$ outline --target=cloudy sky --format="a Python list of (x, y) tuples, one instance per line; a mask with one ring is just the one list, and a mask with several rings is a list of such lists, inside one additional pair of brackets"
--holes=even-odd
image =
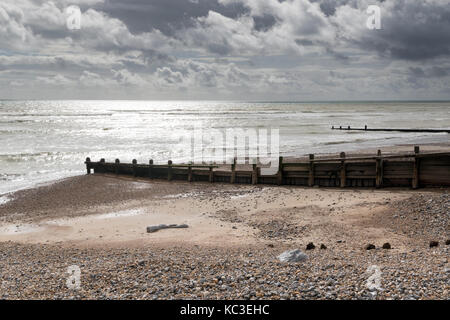
[[(29, 0), (0, 0), (0, 99), (198, 99), (269, 100), (343, 100), (428, 99), (439, 100), (450, 99), (450, 0), (153, 0), (63, 0), (59, 1)], [(366, 27), (368, 6), (376, 4), (381, 8), (381, 30), (371, 30)], [(68, 13), (65, 8), (76, 4), (81, 10), (80, 30), (70, 30), (67, 26)]]

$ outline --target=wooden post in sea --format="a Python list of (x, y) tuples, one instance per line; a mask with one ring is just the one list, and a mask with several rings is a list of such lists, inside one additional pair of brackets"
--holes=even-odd
[(278, 185), (282, 185), (283, 179), (283, 173), (282, 175), (283, 169), (283, 157), (281, 156), (280, 155), (279, 160), (277, 176), (277, 183)]
[(137, 160), (135, 159), (133, 159), (132, 164), (132, 172), (134, 177), (138, 176), (137, 175)]
[(414, 149), (415, 156), (414, 157), (413, 176), (412, 183), (412, 187), (413, 189), (417, 189), (419, 186), (420, 185), (419, 180), (419, 173), (420, 159), (418, 159), (417, 155), (418, 155), (420, 151), (420, 147), (419, 146), (415, 146)]
[(193, 179), (192, 172), (192, 166), (190, 163), (188, 166), (188, 182), (192, 182), (193, 181), (192, 177)]
[(213, 168), (211, 165), (209, 168), (209, 182), (212, 183), (214, 182), (214, 173)]
[(257, 164), (253, 164), (252, 167), (252, 184), (255, 185), (258, 183), (258, 171)]
[(172, 179), (172, 161), (170, 160), (168, 160), (168, 181), (171, 181)]
[(87, 157), (85, 162), (86, 166), (87, 174), (89, 175), (91, 172), (91, 161), (89, 157)]
[(152, 178), (152, 174), (153, 164), (154, 163), (153, 159), (150, 159), (149, 162), (149, 166), (148, 175), (150, 179)]
[(233, 184), (235, 183), (236, 179), (236, 164), (237, 160), (235, 156), (233, 159), (233, 164), (231, 166), (231, 172), (230, 183)]
[(363, 130), (367, 131), (367, 125), (365, 125), (365, 129)]
[(381, 150), (379, 150), (377, 151), (376, 168), (376, 188), (381, 188), (383, 184), (383, 160), (381, 156)]
[(115, 174), (118, 175), (119, 175), (120, 164), (120, 160), (118, 159), (116, 159), (115, 162)]
[(341, 152), (340, 155), (341, 160), (340, 173), (340, 187), (343, 188), (346, 186), (346, 171), (345, 156), (346, 158), (345, 152)]
[(309, 154), (309, 173), (308, 186), (310, 187), (314, 186), (314, 154)]

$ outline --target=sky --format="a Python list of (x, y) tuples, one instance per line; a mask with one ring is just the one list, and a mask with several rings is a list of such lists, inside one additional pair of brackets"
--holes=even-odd
[[(53, 1), (31, 0), (0, 0), (0, 99), (126, 99), (303, 101), (348, 100), (450, 100), (450, 0), (152, 0), (69, 0)], [(372, 4), (380, 7), (380, 29), (368, 28), (367, 23), (373, 16), (366, 10)], [(66, 9), (70, 6), (78, 6), (81, 12), (79, 28), (73, 28), (73, 15)]]

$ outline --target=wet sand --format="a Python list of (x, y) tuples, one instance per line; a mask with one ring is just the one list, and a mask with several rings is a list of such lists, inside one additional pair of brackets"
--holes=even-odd
[[(383, 226), (366, 226), (365, 221), (377, 214), (382, 215), (390, 203), (411, 197), (411, 190), (383, 190), (323, 189), (296, 187), (256, 186), (217, 184), (136, 180), (112, 175), (90, 175), (66, 179), (51, 185), (16, 193), (15, 198), (0, 207), (0, 241), (12, 241), (24, 243), (58, 243), (87, 246), (119, 246), (123, 245), (144, 246), (150, 244), (188, 244), (221, 246), (246, 245), (270, 242), (272, 233), (274, 239), (281, 238), (285, 243), (328, 242), (343, 238), (348, 243), (359, 243), (363, 240), (377, 242), (394, 241), (397, 248), (402, 248), (409, 240), (400, 235), (393, 234)], [(145, 227), (160, 224), (188, 224), (189, 229), (168, 229), (147, 235)], [(289, 239), (280, 237), (286, 229), (290, 231)]]

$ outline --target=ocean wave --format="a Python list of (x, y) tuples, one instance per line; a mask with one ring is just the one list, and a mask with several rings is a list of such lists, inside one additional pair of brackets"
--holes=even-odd
[[(0, 116), (15, 117), (94, 117), (107, 116), (111, 116), (114, 114), (112, 113), (0, 113)], [(28, 121), (26, 120), (15, 120), (18, 121)]]
[(9, 173), (0, 173), (0, 181), (9, 181), (14, 180), (21, 176), (23, 176), (23, 174)]
[(38, 152), (34, 153), (27, 153), (7, 154), (0, 154), (0, 161), (13, 162), (17, 162), (27, 160), (32, 160), (33, 158), (44, 157), (51, 157), (60, 156), (64, 154), (65, 153), (59, 152)]
[(358, 142), (366, 142), (376, 140), (378, 139), (355, 139), (353, 140), (346, 140), (334, 141), (324, 142), (323, 145), (333, 145), (342, 144)]

